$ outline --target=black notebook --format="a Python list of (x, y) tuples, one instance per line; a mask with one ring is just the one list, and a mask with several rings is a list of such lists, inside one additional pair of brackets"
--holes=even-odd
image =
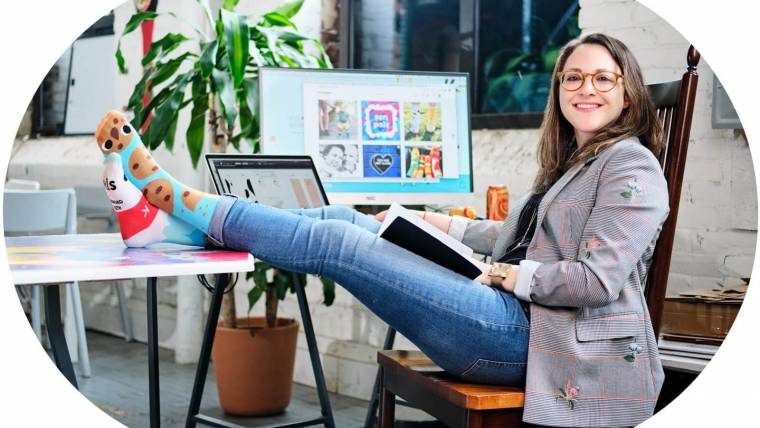
[(474, 280), (483, 272), (472, 258), (473, 250), (422, 219), (414, 213), (394, 203), (389, 210), (378, 234), (382, 238), (464, 276)]

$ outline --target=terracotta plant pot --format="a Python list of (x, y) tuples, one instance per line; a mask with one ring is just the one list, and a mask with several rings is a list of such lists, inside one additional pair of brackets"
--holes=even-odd
[[(226, 413), (235, 415), (256, 416), (276, 414), (282, 412), (288, 405), (291, 399), (296, 347), (299, 324), (295, 319), (277, 319), (277, 327), (267, 329), (264, 317), (238, 318), (238, 328), (234, 329), (218, 326), (212, 352), (220, 405)], [(256, 334), (251, 334), (252, 328)]]

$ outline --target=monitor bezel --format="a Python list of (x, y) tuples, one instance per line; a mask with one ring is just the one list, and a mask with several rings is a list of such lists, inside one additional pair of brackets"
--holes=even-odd
[(206, 153), (204, 156), (215, 188), (218, 194), (227, 193), (219, 176), (217, 165), (212, 162), (216, 159), (223, 160), (238, 159), (245, 160), (290, 161), (308, 161), (310, 168), (316, 179), (319, 190), (326, 206), (330, 205), (330, 199), (325, 191), (313, 160), (311, 156), (305, 155), (274, 155), (252, 154), (216, 153)]
[[(469, 155), (469, 168), (470, 176), (468, 192), (365, 192), (329, 192), (330, 198), (334, 203), (352, 205), (389, 205), (394, 202), (409, 204), (451, 204), (453, 198), (459, 197), (470, 199), (474, 192), (473, 148), (472, 143), (470, 85), (470, 73), (460, 72), (429, 71), (385, 70), (349, 69), (332, 68), (328, 69), (261, 67), (260, 66), (258, 83), (259, 101), (259, 116), (260, 136), (264, 134), (264, 114), (263, 101), (265, 97), (264, 83), (266, 76), (270, 73), (320, 73), (396, 75), (445, 77), (447, 76), (465, 79), (467, 115), (467, 140)], [(260, 137), (260, 146), (263, 150), (265, 146), (264, 141)]]

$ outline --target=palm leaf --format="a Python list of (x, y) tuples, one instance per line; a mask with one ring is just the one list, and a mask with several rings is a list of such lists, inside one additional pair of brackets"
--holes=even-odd
[(225, 36), (225, 44), (229, 62), (229, 67), (233, 79), (234, 89), (239, 88), (242, 82), (249, 55), (249, 41), (248, 26), (245, 21), (245, 18), (241, 16), (223, 9), (220, 11), (220, 15)]
[(294, 1), (290, 1), (275, 9), (276, 13), (280, 14), (289, 19), (296, 15), (301, 8), (303, 4), (303, 0), (296, 0)]
[(118, 41), (115, 55), (117, 62), (118, 68), (121, 73), (126, 73), (125, 59), (124, 58), (120, 48), (121, 40), (124, 36), (132, 32), (139, 27), (142, 22), (156, 19), (160, 15), (155, 12), (141, 12), (132, 16), (127, 23)]

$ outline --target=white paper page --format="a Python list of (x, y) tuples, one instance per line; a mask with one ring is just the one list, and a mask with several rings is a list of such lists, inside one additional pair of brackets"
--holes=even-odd
[(401, 217), (409, 221), (424, 230), (443, 243), (454, 250), (459, 254), (466, 258), (471, 259), (473, 254), (473, 250), (450, 236), (409, 210), (406, 209), (397, 203), (393, 203), (387, 213), (386, 217), (378, 232), (380, 236), (396, 217)]

